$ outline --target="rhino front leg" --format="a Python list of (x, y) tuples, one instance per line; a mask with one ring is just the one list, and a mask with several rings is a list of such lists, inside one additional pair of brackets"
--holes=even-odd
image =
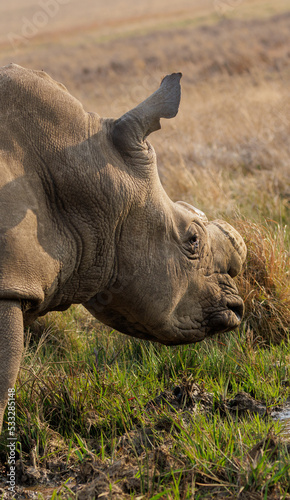
[(4, 413), (8, 399), (8, 389), (14, 387), (20, 365), (21, 358), (23, 350), (23, 318), (20, 301), (0, 300), (0, 433), (2, 426)]

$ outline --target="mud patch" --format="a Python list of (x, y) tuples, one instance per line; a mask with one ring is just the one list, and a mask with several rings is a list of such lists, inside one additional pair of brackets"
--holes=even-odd
[[(175, 410), (189, 410), (193, 413), (199, 411), (211, 412), (219, 410), (222, 413), (226, 413), (235, 414), (241, 416), (248, 414), (257, 414), (261, 416), (265, 416), (269, 414), (269, 410), (264, 402), (257, 400), (248, 394), (242, 391), (236, 394), (233, 398), (229, 399), (214, 396), (214, 394), (207, 392), (199, 385), (189, 378), (184, 378), (180, 385), (176, 386), (172, 391), (167, 390), (161, 393), (147, 404), (148, 411), (162, 406), (166, 406)], [(279, 407), (271, 408), (271, 412), (275, 411), (279, 411)]]

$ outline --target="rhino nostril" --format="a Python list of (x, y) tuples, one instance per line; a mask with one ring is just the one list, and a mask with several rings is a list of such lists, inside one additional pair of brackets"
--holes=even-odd
[(234, 313), (239, 321), (241, 321), (242, 318), (244, 313), (244, 305), (242, 299), (238, 299), (240, 300), (230, 301), (228, 301), (227, 305), (230, 310)]

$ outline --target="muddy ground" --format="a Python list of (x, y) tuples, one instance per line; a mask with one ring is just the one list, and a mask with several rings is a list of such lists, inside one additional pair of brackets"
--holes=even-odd
[[(255, 414), (265, 418), (271, 415), (275, 418), (284, 412), (289, 411), (289, 407), (277, 407), (269, 409), (264, 402), (257, 400), (245, 392), (241, 392), (229, 399), (217, 398), (212, 394), (207, 392), (199, 385), (188, 378), (184, 378), (179, 385), (170, 390), (166, 390), (146, 404), (147, 417), (155, 415), (155, 426), (146, 426), (142, 428), (135, 427), (119, 438), (117, 446), (117, 454), (119, 458), (112, 463), (107, 459), (103, 460), (96, 455), (88, 454), (82, 461), (70, 460), (66, 464), (66, 456), (57, 456), (38, 466), (32, 450), (29, 461), (18, 458), (16, 465), (16, 480), (15, 499), (36, 499), (40, 493), (44, 499), (49, 499), (56, 487), (63, 498), (72, 499), (77, 495), (78, 500), (89, 500), (93, 498), (122, 500), (134, 498), (147, 498), (142, 493), (142, 485), (139, 477), (140, 465), (146, 463), (149, 484), (159, 479), (172, 471), (183, 470), (180, 490), (187, 485), (193, 471), (187, 471), (186, 458), (176, 458), (171, 452), (174, 437), (178, 436), (179, 428), (174, 422), (181, 422), (185, 426), (196, 416), (197, 412), (203, 412), (210, 417), (217, 412), (226, 419), (251, 416)], [(258, 456), (266, 451), (276, 458), (280, 439), (288, 439), (287, 435), (278, 437), (271, 433), (259, 442), (247, 453), (246, 460), (251, 464), (257, 460)], [(3, 500), (12, 498), (3, 482), (6, 473), (3, 467), (0, 488)], [(197, 481), (208, 485), (208, 478), (200, 474)], [(216, 498), (224, 498), (223, 493), (216, 489)], [(244, 498), (253, 499), (261, 497), (249, 494)], [(165, 408), (169, 411), (165, 415), (160, 415), (160, 410)], [(276, 496), (268, 496), (274, 500)], [(290, 441), (288, 448), (290, 453)]]

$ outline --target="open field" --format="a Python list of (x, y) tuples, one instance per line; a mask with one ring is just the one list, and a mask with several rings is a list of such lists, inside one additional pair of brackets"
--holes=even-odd
[[(39, 321), (27, 333), (26, 349), (17, 385), (17, 423), (19, 436), (16, 498), (61, 498), (150, 499), (290, 499), (289, 435), (282, 435), (280, 422), (273, 420), (273, 414), (290, 402), (289, 345), (290, 301), (289, 265), (290, 183), (290, 10), (288, 1), (195, 1), (151, 0), (145, 4), (128, 0), (107, 1), (104, 6), (90, 0), (53, 3), (56, 11), (50, 11), (39, 26), (44, 3), (27, 0), (16, 0), (0, 7), (0, 34), (1, 66), (12, 61), (24, 66), (43, 69), (60, 82), (90, 110), (105, 116), (119, 116), (155, 91), (165, 73), (182, 71), (182, 102), (176, 119), (162, 122), (162, 129), (149, 137), (157, 152), (160, 177), (167, 192), (174, 200), (183, 199), (202, 209), (210, 218), (223, 217), (237, 227), (244, 237), (249, 249), (247, 265), (238, 283), (246, 305), (245, 319), (239, 331), (191, 346), (168, 348), (137, 341), (108, 330), (77, 306), (62, 314), (54, 313)], [(5, 479), (7, 471), (7, 436), (4, 432), (0, 441), (2, 498), (9, 498)]]

